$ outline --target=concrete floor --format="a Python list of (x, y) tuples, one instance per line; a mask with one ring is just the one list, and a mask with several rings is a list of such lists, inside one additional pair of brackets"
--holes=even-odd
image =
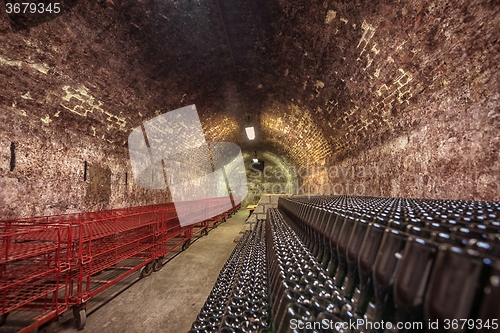
[(242, 209), (226, 222), (211, 230), (208, 236), (199, 238), (185, 251), (179, 253), (163, 266), (161, 270), (144, 279), (138, 279), (138, 273), (133, 275), (104, 293), (97, 296), (88, 304), (86, 325), (83, 331), (76, 331), (71, 311), (67, 311), (60, 321), (58, 332), (97, 332), (101, 333), (130, 332), (154, 332), (177, 333), (187, 332), (201, 309), (215, 282), (222, 267), (235, 247), (234, 240), (238, 235), (248, 215), (247, 211)]

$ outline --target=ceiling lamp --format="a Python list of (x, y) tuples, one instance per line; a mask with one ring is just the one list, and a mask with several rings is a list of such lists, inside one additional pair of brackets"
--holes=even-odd
[(251, 127), (246, 127), (245, 129), (247, 136), (249, 140), (254, 140), (255, 138), (255, 131), (253, 126)]

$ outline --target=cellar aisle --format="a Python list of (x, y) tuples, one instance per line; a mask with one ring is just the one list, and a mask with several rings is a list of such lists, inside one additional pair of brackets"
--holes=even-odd
[(75, 330), (71, 311), (67, 311), (60, 321), (58, 332), (96, 332), (102, 333), (129, 332), (151, 332), (180, 333), (188, 331), (208, 296), (218, 276), (220, 270), (229, 257), (235, 246), (234, 240), (238, 235), (248, 215), (248, 211), (241, 209), (232, 218), (210, 231), (209, 235), (198, 239), (185, 251), (181, 252), (164, 265), (161, 270), (144, 279), (138, 279), (138, 273), (124, 281), (115, 288), (94, 298), (88, 305), (87, 322), (83, 331)]

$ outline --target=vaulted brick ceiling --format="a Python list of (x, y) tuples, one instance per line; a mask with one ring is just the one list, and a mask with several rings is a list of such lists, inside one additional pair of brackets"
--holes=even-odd
[[(497, 175), (499, 114), (498, 87), (500, 12), (496, 1), (406, 1), (198, 0), (65, 0), (61, 14), (35, 17), (0, 14), (1, 109), (17, 116), (7, 121), (13, 133), (35, 132), (51, 133), (48, 127), (95, 137), (118, 147), (124, 147), (131, 129), (160, 114), (187, 105), (196, 104), (208, 141), (232, 141), (250, 153), (257, 150), (284, 156), (297, 166), (311, 163), (335, 165), (354, 158), (361, 164), (379, 163), (390, 173), (401, 172), (401, 182), (411, 184), (415, 174), (425, 186), (430, 172), (447, 181), (440, 194), (455, 186), (458, 194), (465, 185), (450, 180), (461, 172), (468, 187), (483, 186), (479, 193), (490, 193)], [(257, 139), (250, 143), (243, 132), (248, 123), (257, 128)], [(484, 172), (470, 172), (473, 165), (484, 165)], [(376, 186), (392, 187), (385, 180)], [(481, 174), (483, 185), (474, 184)], [(394, 188), (394, 194), (406, 194)], [(388, 194), (380, 189), (372, 193)]]

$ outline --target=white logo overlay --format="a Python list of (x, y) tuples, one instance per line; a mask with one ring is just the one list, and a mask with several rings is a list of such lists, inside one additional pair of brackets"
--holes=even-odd
[[(133, 175), (138, 186), (147, 189), (169, 189), (172, 197), (181, 227), (200, 222), (206, 219), (220, 214), (239, 204), (246, 196), (248, 191), (246, 175), (241, 149), (235, 144), (227, 142), (217, 142), (207, 143), (195, 105), (190, 105), (161, 115), (149, 120), (131, 132), (128, 139), (128, 146)], [(203, 216), (193, 210), (193, 200), (201, 201), (196, 205), (205, 205), (206, 209)], [(217, 198), (217, 206), (210, 205), (213, 198)]]

